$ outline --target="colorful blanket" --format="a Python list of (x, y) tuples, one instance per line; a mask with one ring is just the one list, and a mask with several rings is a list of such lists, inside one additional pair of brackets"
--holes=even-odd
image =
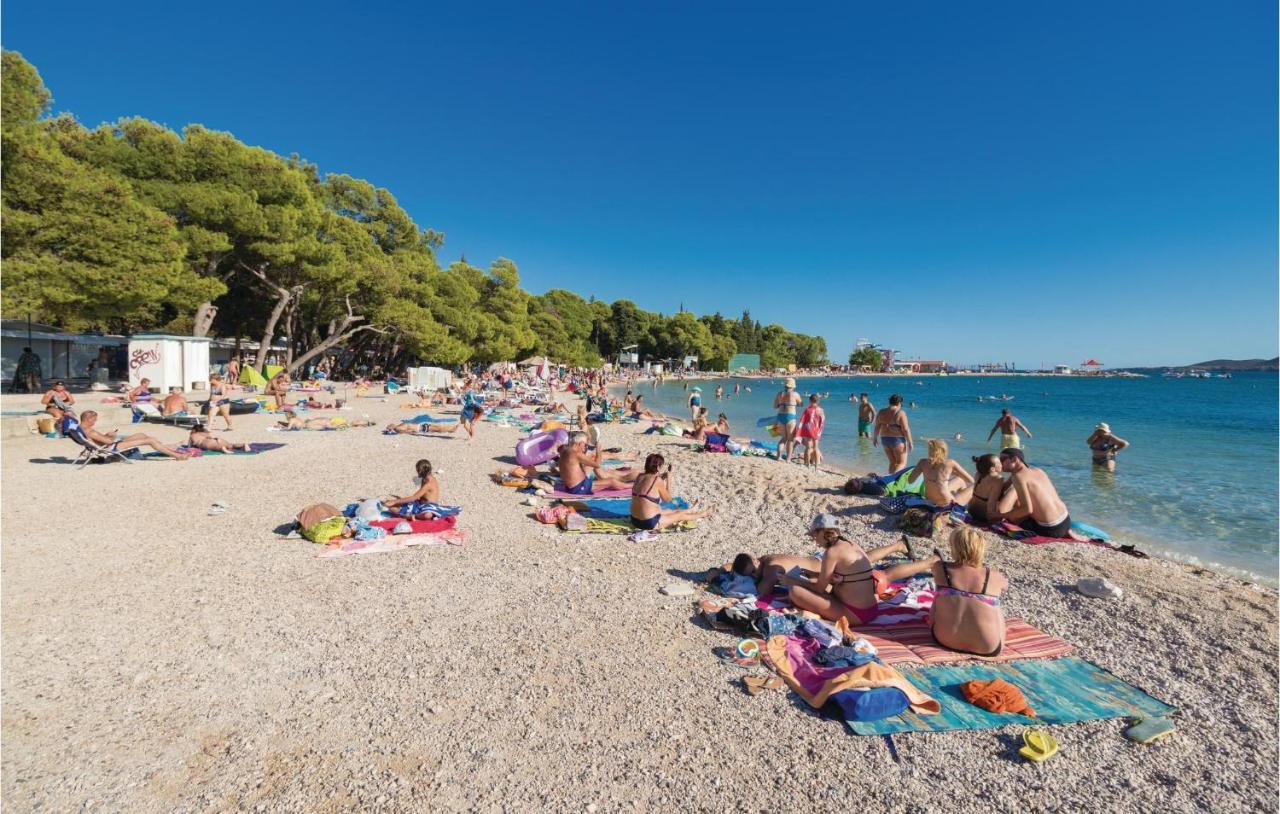
[(339, 546), (335, 545), (327, 546), (317, 554), (317, 558), (333, 558), (361, 554), (387, 553), (406, 549), (412, 547), (428, 545), (448, 545), (461, 546), (465, 540), (465, 532), (452, 529), (440, 532), (390, 536), (375, 540), (363, 541), (351, 540)]
[[(861, 735), (880, 735), (904, 732), (931, 732), (996, 728), (1011, 725), (1046, 725), (1121, 717), (1145, 718), (1168, 715), (1178, 711), (1096, 665), (1074, 656), (1049, 660), (1018, 661), (996, 664), (969, 664), (905, 669), (902, 674), (915, 688), (940, 702), (938, 714), (920, 715), (910, 710), (902, 715), (869, 722), (852, 721), (845, 724), (853, 733)], [(973, 679), (986, 680), (999, 677), (1018, 687), (1037, 714), (1035, 718), (1009, 713), (993, 713), (966, 702), (959, 685)]]
[(1022, 659), (1049, 659), (1066, 655), (1074, 649), (1069, 643), (1041, 631), (1020, 619), (1007, 619), (1005, 643), (1000, 655), (995, 657), (981, 657), (949, 650), (936, 644), (927, 624), (914, 623), (901, 625), (849, 627), (843, 620), (836, 624), (850, 635), (864, 637), (876, 647), (881, 659), (890, 664), (940, 664), (960, 662), (998, 662)]
[(907, 695), (912, 713), (935, 714), (940, 708), (939, 702), (909, 682), (893, 667), (873, 662), (859, 667), (828, 667), (818, 664), (813, 657), (821, 647), (815, 639), (790, 636), (773, 636), (767, 642), (765, 648), (768, 660), (780, 677), (808, 703), (815, 708), (822, 707), (833, 694), (846, 690), (881, 687), (897, 687)]
[[(637, 529), (633, 527), (629, 517), (589, 517), (585, 517), (587, 525), (585, 529), (565, 529), (566, 533), (587, 534), (612, 534), (629, 535), (637, 533)], [(658, 529), (650, 530), (649, 533), (664, 533), (687, 530), (695, 527), (692, 522), (686, 521)]]
[(547, 493), (546, 498), (553, 499), (571, 500), (593, 498), (631, 498), (631, 489), (626, 487), (615, 489), (597, 490), (589, 495), (576, 494), (565, 490), (562, 482), (556, 481), (556, 489)]
[(369, 521), (369, 525), (392, 532), (396, 526), (403, 522), (407, 522), (411, 529), (410, 534), (434, 533), (451, 530), (456, 528), (458, 517), (457, 514), (428, 520), (409, 520), (392, 518)]
[[(236, 450), (230, 453), (225, 453), (218, 450), (201, 450), (184, 446), (177, 448), (181, 451), (199, 453), (196, 457), (225, 455), (229, 454), (236, 455), (253, 455), (274, 450), (284, 447), (285, 443), (265, 442), (260, 443), (252, 443), (250, 451)], [(163, 453), (149, 453), (148, 457), (155, 455), (163, 457)]]
[[(990, 530), (998, 534), (1028, 544), (1039, 545), (1053, 543), (1084, 544), (1107, 548), (1115, 548), (1112, 544), (1100, 538), (1095, 538), (1087, 540), (1079, 540), (1070, 537), (1058, 538), (1039, 536), (1012, 523), (1002, 521), (990, 525)], [(1086, 529), (1092, 530), (1092, 527), (1073, 523), (1073, 528)]]
[[(561, 499), (560, 502), (575, 509), (578, 513), (590, 518), (630, 518), (630, 500), (625, 498), (592, 498), (581, 500), (573, 500)], [(661, 502), (660, 507), (664, 510), (682, 510), (690, 508), (688, 502), (678, 496), (669, 501)]]

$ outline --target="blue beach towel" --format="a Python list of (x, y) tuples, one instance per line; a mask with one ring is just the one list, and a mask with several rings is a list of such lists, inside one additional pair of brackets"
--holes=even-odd
[[(856, 735), (875, 735), (914, 732), (990, 729), (1011, 725), (1047, 725), (1124, 717), (1145, 718), (1163, 716), (1176, 712), (1176, 708), (1162, 702), (1094, 664), (1074, 656), (1048, 660), (1023, 660), (998, 663), (974, 663), (901, 669), (902, 675), (920, 690), (939, 701), (942, 710), (936, 715), (922, 715), (911, 712), (875, 721), (846, 721), (846, 726)], [(959, 686), (970, 680), (987, 680), (1000, 677), (1020, 688), (1037, 717), (1006, 713), (992, 713), (966, 701)]]

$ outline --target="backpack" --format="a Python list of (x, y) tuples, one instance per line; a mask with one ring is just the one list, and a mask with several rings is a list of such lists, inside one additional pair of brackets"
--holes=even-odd
[(936, 512), (930, 508), (917, 506), (905, 510), (902, 514), (899, 524), (902, 531), (915, 536), (930, 538), (947, 524), (950, 514), (949, 512)]

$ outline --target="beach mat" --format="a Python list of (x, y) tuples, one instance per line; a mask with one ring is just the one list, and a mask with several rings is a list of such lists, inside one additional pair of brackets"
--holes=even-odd
[(589, 495), (576, 494), (562, 489), (563, 484), (558, 484), (558, 489), (546, 493), (545, 497), (549, 499), (574, 500), (589, 498), (631, 498), (631, 488), (622, 488), (596, 491)]
[(410, 418), (403, 419), (402, 423), (412, 423), (416, 424), (433, 423), (456, 423), (456, 419), (446, 418), (435, 418), (427, 414), (423, 414)]
[(402, 522), (408, 522), (412, 534), (435, 533), (455, 529), (458, 518), (457, 514), (428, 520), (410, 520), (391, 518), (368, 521), (370, 526), (384, 529), (389, 532)]
[(876, 647), (881, 660), (888, 664), (905, 666), (945, 664), (960, 662), (997, 662), (1034, 659), (1051, 659), (1067, 655), (1074, 649), (1070, 643), (1041, 631), (1022, 620), (1013, 618), (1006, 620), (1005, 644), (999, 656), (986, 657), (957, 652), (941, 647), (934, 642), (928, 625), (919, 623), (882, 626), (859, 626), (852, 629), (852, 634), (863, 637)]
[[(602, 499), (573, 500), (561, 499), (561, 503), (573, 508), (585, 517), (606, 519), (611, 518), (630, 518), (630, 500), (626, 498), (604, 498)], [(669, 501), (665, 501), (660, 504), (660, 508), (665, 511), (689, 509), (689, 502), (678, 496)]]
[[(1145, 718), (1169, 715), (1177, 710), (1092, 663), (1074, 656), (1049, 660), (1018, 661), (995, 664), (967, 664), (903, 669), (902, 675), (923, 692), (941, 703), (941, 712), (923, 716), (909, 711), (901, 715), (874, 721), (845, 721), (849, 731), (859, 735), (881, 735), (898, 733), (988, 729), (1011, 725), (1048, 725), (1122, 717)], [(1021, 689), (1036, 717), (1007, 713), (993, 713), (965, 701), (959, 686), (970, 680), (987, 680), (1000, 677)]]
[[(602, 518), (596, 517), (586, 517), (587, 527), (583, 529), (566, 529), (564, 533), (579, 534), (604, 534), (629, 535), (638, 533), (640, 530), (633, 527), (629, 517)], [(688, 530), (694, 528), (694, 523), (686, 521), (658, 529), (649, 530), (649, 533), (664, 533)]]
[[(180, 450), (189, 451), (195, 451), (200, 453), (199, 457), (227, 455), (254, 455), (275, 450), (284, 447), (284, 443), (269, 442), (255, 443), (252, 444), (252, 450), (248, 451), (236, 450), (230, 453), (226, 453), (216, 450), (193, 450), (187, 447), (179, 447)], [(148, 457), (155, 456), (166, 457), (161, 453), (154, 452), (148, 453)]]
[(363, 541), (351, 540), (339, 546), (327, 546), (317, 554), (317, 558), (334, 558), (362, 554), (388, 553), (418, 546), (437, 545), (446, 545), (461, 546), (465, 540), (465, 532), (454, 529), (439, 532), (389, 536), (375, 540)]

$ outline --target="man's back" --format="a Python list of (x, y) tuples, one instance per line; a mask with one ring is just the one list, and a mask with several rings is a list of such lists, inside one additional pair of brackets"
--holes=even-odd
[(1059, 520), (1066, 512), (1066, 508), (1050, 479), (1043, 470), (1029, 466), (1012, 476), (1022, 481), (1031, 500), (1031, 517), (1040, 522), (1053, 522)]

